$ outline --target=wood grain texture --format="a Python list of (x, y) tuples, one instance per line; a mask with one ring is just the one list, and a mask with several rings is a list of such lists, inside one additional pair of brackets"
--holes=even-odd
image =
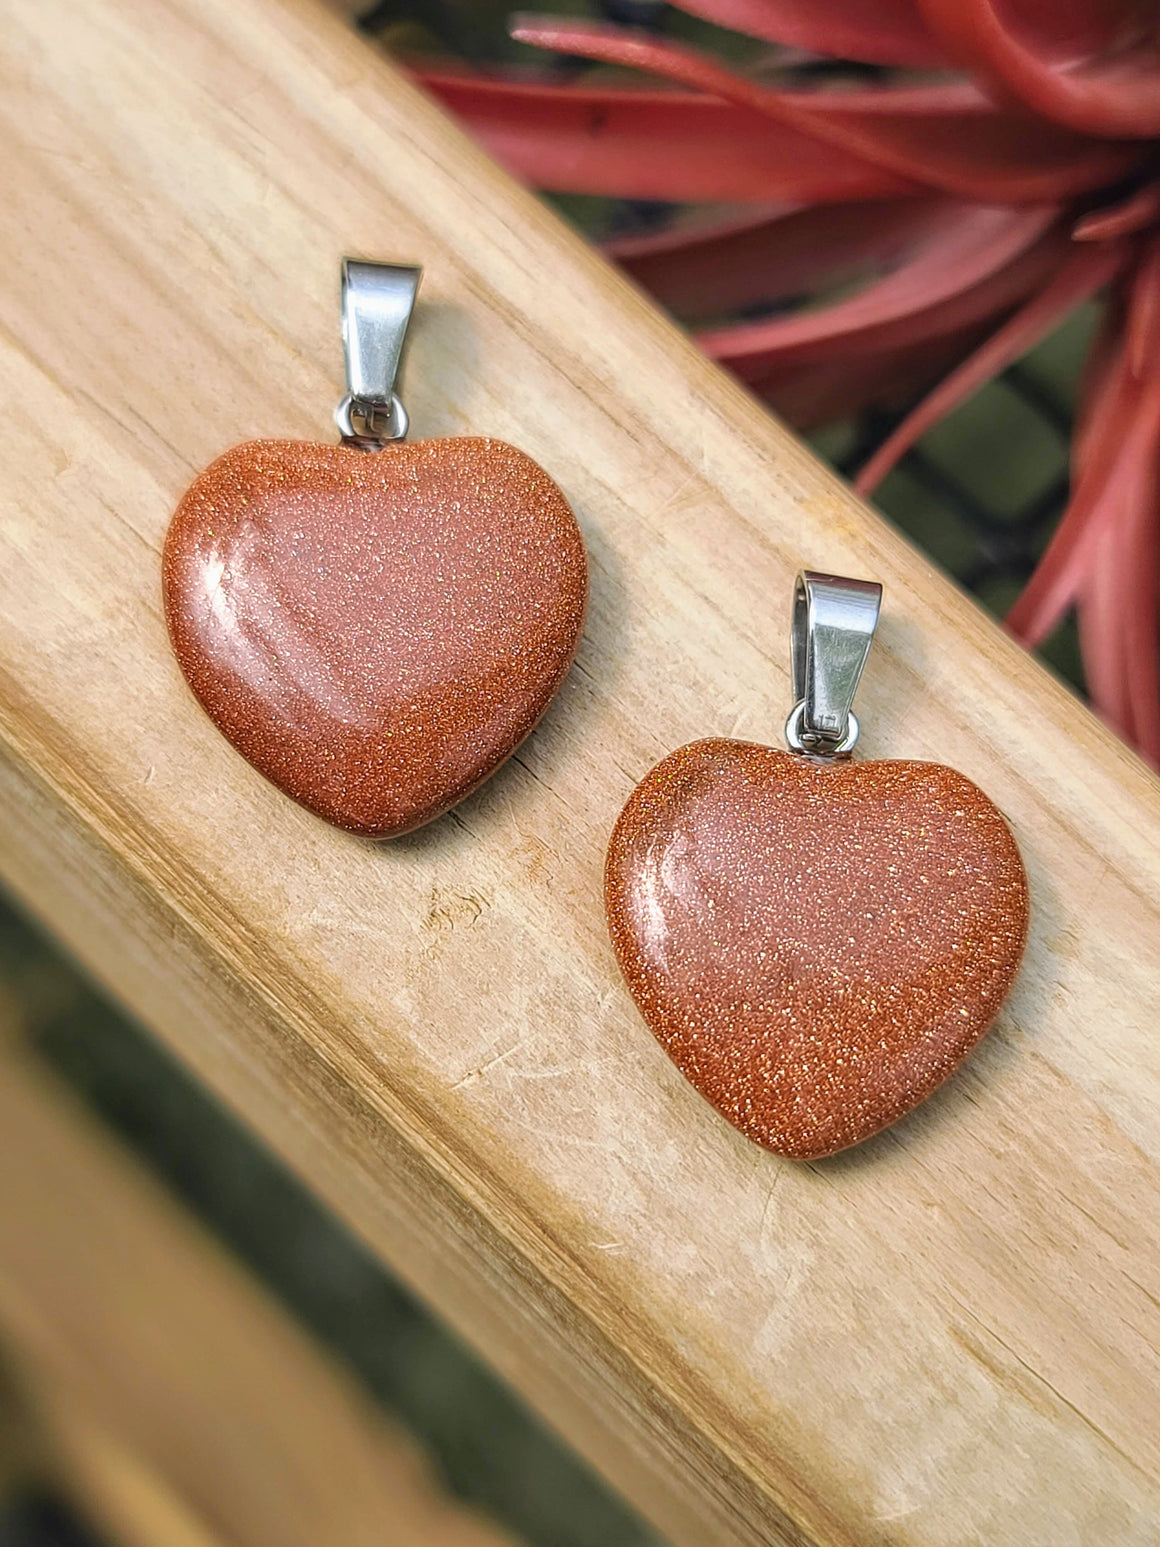
[[(518, 190), (336, 18), (302, 0), (4, 0), (0, 307), (0, 675), (3, 874), (80, 955), (650, 1516), (681, 1543), (1151, 1544), (1160, 1530), (1157, 1388), (1160, 807), (1157, 782), (1076, 703), (534, 200)], [(1034, 912), (1028, 961), (1000, 1024), (959, 1079), (895, 1131), (845, 1158), (800, 1168), (754, 1149), (702, 1104), (640, 1024), (616, 973), (599, 905), (603, 846), (634, 781), (672, 746), (709, 733), (777, 741), (788, 702), (787, 611), (800, 565), (883, 580), (886, 613), (859, 699), (865, 754), (944, 759), (980, 783), (1012, 821), (1028, 864)], [(415, 837), (378, 849), (329, 830), (278, 796), (219, 739), (192, 702), (165, 645), (157, 557), (170, 509), (195, 470), (234, 441), (259, 434), (328, 437), (338, 382), (337, 267), (343, 252), (423, 261), (427, 272), (405, 386), (416, 434), (477, 431), (510, 438), (547, 467), (577, 508), (592, 553), (592, 610), (576, 670), (530, 744), (462, 810)]]
[(0, 1336), (16, 1360), (44, 1435), (42, 1463), (122, 1547), (271, 1547), (511, 1547), (509, 1537), (440, 1493), (413, 1444), (392, 1428), (347, 1373), (338, 1369), (276, 1303), (42, 1073), (17, 1055), (0, 1056)]

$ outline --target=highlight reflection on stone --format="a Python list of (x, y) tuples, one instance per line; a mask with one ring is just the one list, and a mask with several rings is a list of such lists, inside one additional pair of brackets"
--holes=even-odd
[(820, 763), (747, 742), (710, 739), (680, 748), (651, 771), (632, 794), (614, 829), (606, 867), (606, 902), (614, 948), (634, 997), (652, 1031), (699, 1092), (749, 1138), (781, 1154), (801, 1159), (825, 1156), (865, 1139), (911, 1110), (951, 1074), (991, 1024), (1018, 970), (1027, 928), (1027, 883), (1015, 841), (997, 809), (967, 778), (941, 765), (910, 761)]
[(508, 757), (539, 720), (572, 662), (582, 629), (587, 595), (587, 560), (576, 520), (554, 481), (525, 454), (496, 440), (460, 437), (398, 445), (377, 453), (296, 442), (257, 441), (234, 448), (201, 473), (180, 503), (167, 535), (163, 563), (166, 612), (175, 652), (192, 689), (218, 727), (247, 759), (292, 798), (341, 828), (378, 838), (400, 834), (433, 819), (470, 793)]

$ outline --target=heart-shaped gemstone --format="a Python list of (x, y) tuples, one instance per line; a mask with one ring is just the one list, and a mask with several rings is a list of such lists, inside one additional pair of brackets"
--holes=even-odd
[(543, 713), (571, 664), (582, 630), (587, 594), (587, 561), (581, 534), (566, 500), (548, 475), (521, 451), (496, 440), (460, 437), (397, 445), (376, 453), (296, 442), (258, 441), (234, 448), (201, 473), (180, 503), (166, 538), (163, 563), (167, 620), (177, 658), (197, 697), (222, 732), (248, 760), (292, 798), (341, 828), (378, 838), (400, 834), (433, 819), (470, 793), (514, 751)]
[(942, 765), (914, 761), (822, 762), (749, 743), (710, 739), (681, 748), (660, 762), (633, 792), (613, 832), (606, 868), (606, 901), (613, 944), (633, 995), (650, 1028), (688, 1079), (734, 1125), (762, 1146), (799, 1160), (824, 1156), (866, 1139), (910, 1110), (949, 1076), (991, 1024), (1017, 972), (1027, 930), (1027, 883), (1016, 843), (998, 810), (969, 779)]

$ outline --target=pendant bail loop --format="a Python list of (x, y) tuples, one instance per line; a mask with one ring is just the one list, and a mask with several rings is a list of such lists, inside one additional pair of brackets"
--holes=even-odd
[(881, 608), (882, 586), (876, 583), (804, 571), (798, 575), (795, 588), (791, 640), (792, 675), (795, 706), (785, 727), (790, 749), (819, 757), (848, 756), (858, 738), (858, 723), (851, 711), (857, 686), (870, 651)]
[[(368, 449), (380, 449), (386, 442), (405, 438), (409, 418), (395, 391), (401, 356), (422, 273), (419, 267), (346, 259), (342, 263), (342, 330), (344, 346), (347, 393), (335, 412), (335, 420), (344, 439)], [(366, 428), (356, 429), (354, 420), (361, 420)]]

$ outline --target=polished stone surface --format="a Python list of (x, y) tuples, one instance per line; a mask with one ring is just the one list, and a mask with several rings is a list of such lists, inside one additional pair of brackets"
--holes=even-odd
[(582, 630), (587, 594), (587, 560), (579, 529), (563, 495), (544, 471), (517, 449), (487, 438), (458, 438), (403, 444), (376, 453), (296, 442), (258, 441), (234, 448), (201, 473), (181, 501), (166, 537), (163, 564), (166, 613), (175, 653), (194, 692), (219, 729), (248, 760), (293, 799), (345, 830), (376, 837), (390, 837), (426, 823), (463, 799), (511, 754), (543, 714), (571, 664)]
[(615, 953), (646, 1022), (690, 1081), (734, 1125), (762, 1146), (798, 1159), (821, 1157), (862, 1141), (914, 1108), (953, 1072), (993, 1021), (1018, 969), (1027, 930), (1027, 882), (1015, 842), (999, 811), (969, 780), (943, 765), (909, 761), (821, 763), (750, 743), (709, 739), (677, 750), (652, 770), (631, 795), (613, 833), (606, 866), (606, 904)]

